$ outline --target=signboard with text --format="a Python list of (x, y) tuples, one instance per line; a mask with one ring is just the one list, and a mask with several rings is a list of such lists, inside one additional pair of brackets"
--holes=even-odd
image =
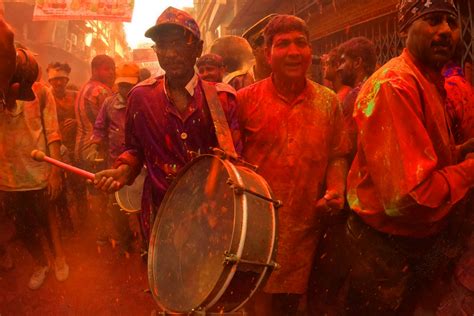
[(33, 17), (33, 21), (58, 20), (102, 20), (120, 22), (131, 22), (134, 4), (134, 0), (36, 0)]

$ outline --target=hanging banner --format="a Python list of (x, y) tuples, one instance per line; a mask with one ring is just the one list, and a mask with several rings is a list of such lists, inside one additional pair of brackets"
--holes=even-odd
[(36, 0), (33, 16), (33, 21), (58, 20), (101, 20), (121, 22), (131, 22), (134, 4), (134, 0)]
[(146, 68), (151, 71), (152, 77), (160, 76), (164, 74), (164, 70), (161, 67), (158, 61), (155, 53), (153, 49), (149, 48), (139, 48), (133, 50), (133, 61), (138, 64), (142, 68)]

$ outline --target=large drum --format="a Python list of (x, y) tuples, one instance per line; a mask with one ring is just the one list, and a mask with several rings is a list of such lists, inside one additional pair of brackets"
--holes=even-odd
[(218, 313), (234, 312), (243, 306), (252, 295), (264, 282), (277, 264), (273, 261), (276, 254), (276, 209), (279, 205), (279, 201), (274, 201), (269, 187), (265, 180), (249, 168), (235, 165), (227, 160), (211, 155), (201, 155), (183, 168), (168, 190), (159, 210), (153, 227), (149, 250), (148, 269), (150, 288), (158, 305), (167, 312), (188, 314), (193, 312)]

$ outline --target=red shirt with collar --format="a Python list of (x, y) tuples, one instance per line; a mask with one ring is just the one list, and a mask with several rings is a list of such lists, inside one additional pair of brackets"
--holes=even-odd
[(351, 208), (368, 224), (378, 230), (390, 234), (415, 237), (425, 237), (436, 233), (443, 228), (446, 218), (455, 203), (462, 199), (474, 183), (474, 159), (457, 164), (457, 154), (454, 149), (455, 142), (451, 131), (449, 118), (446, 112), (444, 82), (442, 76), (416, 63), (406, 48), (403, 53), (383, 66), (363, 85), (356, 102), (354, 116), (358, 129), (358, 142), (357, 153), (348, 176), (348, 201)]

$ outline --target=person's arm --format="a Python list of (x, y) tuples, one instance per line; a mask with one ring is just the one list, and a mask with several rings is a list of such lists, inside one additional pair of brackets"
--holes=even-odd
[(99, 152), (99, 148), (104, 146), (106, 141), (108, 137), (108, 123), (109, 125), (108, 109), (112, 102), (112, 96), (111, 98), (106, 99), (100, 109), (95, 122), (91, 139), (92, 144), (89, 152), (86, 158), (86, 160), (93, 162), (100, 156)]
[[(51, 199), (51, 200), (55, 200), (59, 195), (62, 189), (62, 176), (61, 178), (62, 170), (57, 167), (51, 165), (51, 173), (48, 180), (48, 193)], [(60, 151), (61, 141), (53, 141), (55, 142), (49, 143), (48, 147), (51, 158), (58, 160), (61, 160), (61, 156)]]
[(100, 86), (96, 86), (89, 94), (85, 96), (85, 112), (89, 121), (90, 121), (93, 126), (105, 99), (109, 96), (108, 92), (105, 88)]
[(93, 143), (98, 145), (103, 143), (103, 142), (108, 136), (108, 117), (107, 115), (108, 101), (105, 101), (103, 105), (99, 111), (94, 125), (92, 139), (91, 139)]
[(139, 140), (139, 136), (135, 134), (135, 122), (139, 120), (143, 121), (141, 112), (138, 108), (141, 102), (140, 97), (132, 93), (128, 99), (125, 126), (125, 151), (117, 159), (112, 169), (105, 170), (97, 173), (94, 182), (95, 187), (106, 192), (113, 192), (118, 190), (126, 184), (131, 184), (139, 174), (144, 164), (144, 154), (143, 149)]
[(328, 156), (328, 164), (326, 172), (326, 177), (325, 181), (326, 191), (323, 197), (318, 201), (316, 210), (342, 210), (344, 207), (345, 197), (346, 181), (348, 170), (348, 166), (347, 157), (351, 151), (352, 144), (349, 138), (349, 134), (347, 128), (344, 128), (345, 124), (345, 121), (342, 109), (336, 96), (334, 96), (333, 100), (331, 120), (331, 134), (326, 136), (331, 140)]
[(338, 157), (329, 161), (326, 174), (326, 190), (325, 194), (323, 198), (326, 206), (332, 209), (337, 210), (344, 209), (346, 180), (348, 171), (348, 166), (346, 157)]
[(14, 43), (14, 33), (4, 19), (0, 17), (0, 61), (1, 59), (0, 68), (0, 92), (6, 94), (9, 88), (10, 84), (10, 80), (13, 75), (15, 71), (16, 65), (16, 53)]
[(111, 98), (107, 99), (106, 99), (104, 103), (100, 109), (94, 124), (94, 129), (92, 132), (92, 137), (91, 139), (93, 144), (97, 144), (98, 145), (103, 144), (104, 140), (107, 139), (108, 135), (108, 118), (107, 111), (111, 101), (112, 96)]
[[(43, 86), (41, 93), (46, 93), (46, 103), (43, 112), (44, 126), (49, 154), (54, 159), (61, 160), (60, 147), (61, 146), (58, 121), (57, 120), (56, 103), (53, 95), (49, 89)], [(59, 195), (62, 187), (62, 180), (61, 176), (62, 172), (58, 167), (52, 166), (51, 169), (51, 173), (48, 180), (48, 192), (52, 200), (56, 199)]]
[(16, 66), (16, 52), (14, 44), (14, 33), (2, 17), (0, 17), (0, 107), (6, 106), (8, 107), (12, 107), (18, 95), (19, 89), (19, 85), (17, 82), (12, 88), (10, 84), (11, 79), (15, 72)]
[(426, 124), (418, 90), (415, 84), (402, 79), (398, 81), (374, 84), (374, 93), (358, 100), (358, 107), (355, 116), (359, 130), (358, 134), (359, 142), (366, 158), (368, 171), (378, 193), (378, 197), (383, 204), (388, 216), (408, 216), (417, 221), (432, 221), (446, 215), (452, 205), (459, 201), (474, 184), (474, 164), (471, 160), (459, 164), (439, 168), (439, 160), (431, 139), (425, 128)]

